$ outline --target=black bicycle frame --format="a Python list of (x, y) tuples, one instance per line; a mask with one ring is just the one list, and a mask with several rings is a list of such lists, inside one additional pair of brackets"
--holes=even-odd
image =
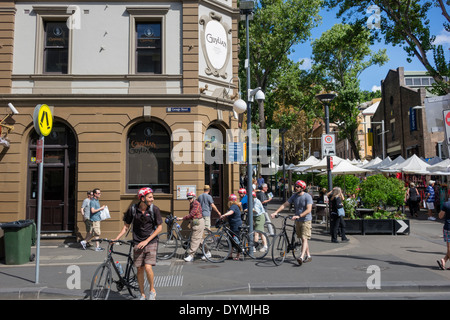
[[(128, 281), (130, 273), (133, 266), (133, 261), (131, 257), (132, 249), (134, 245), (132, 244), (134, 243), (129, 242), (129, 250), (128, 254), (126, 254), (122, 252), (114, 251), (114, 243), (110, 243), (109, 249), (109, 258), (114, 269), (119, 278), (120, 282), (129, 284)], [(112, 254), (116, 254), (118, 255), (127, 257), (127, 262), (125, 270), (123, 275), (121, 275), (112, 256)]]

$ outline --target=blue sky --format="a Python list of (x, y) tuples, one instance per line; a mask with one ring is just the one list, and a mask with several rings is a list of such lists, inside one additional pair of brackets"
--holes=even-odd
[[(379, 89), (381, 82), (386, 76), (390, 69), (396, 69), (403, 66), (405, 71), (425, 71), (423, 65), (419, 62), (417, 58), (413, 58), (411, 63), (407, 63), (407, 53), (400, 47), (394, 47), (391, 45), (387, 45), (383, 42), (376, 43), (371, 47), (373, 51), (377, 51), (382, 48), (386, 48), (389, 61), (381, 67), (377, 66), (370, 67), (363, 72), (360, 77), (361, 89), (371, 91)], [(329, 12), (321, 10), (322, 24), (312, 30), (311, 41), (297, 45), (294, 52), (291, 56), (291, 60), (298, 61), (304, 59), (304, 68), (307, 69), (311, 66), (311, 58), (312, 52), (310, 43), (313, 40), (320, 37), (323, 32), (329, 29), (336, 23), (340, 23), (335, 14), (336, 10)], [(443, 45), (447, 60), (449, 60), (450, 38), (450, 34), (444, 30), (443, 23), (445, 18), (440, 14), (440, 9), (436, 8), (431, 10), (430, 18), (432, 34), (436, 35), (436, 39), (435, 43)], [(431, 52), (428, 57), (431, 62), (434, 62)], [(383, 20), (383, 13), (381, 17)]]

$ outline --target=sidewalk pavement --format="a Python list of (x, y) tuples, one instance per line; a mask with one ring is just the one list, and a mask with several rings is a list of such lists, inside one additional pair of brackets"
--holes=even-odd
[[(270, 252), (263, 260), (254, 260), (247, 258), (243, 261), (229, 260), (216, 264), (201, 260), (199, 255), (194, 262), (184, 262), (181, 253), (170, 260), (159, 261), (154, 268), (157, 299), (166, 300), (217, 299), (225, 297), (229, 299), (244, 299), (258, 295), (274, 298), (278, 295), (299, 294), (342, 293), (346, 292), (354, 294), (400, 292), (421, 293), (425, 295), (429, 292), (450, 292), (450, 270), (439, 270), (436, 260), (445, 256), (446, 247), (442, 237), (442, 221), (427, 221), (423, 210), (418, 218), (410, 219), (411, 235), (349, 235), (350, 242), (336, 244), (331, 242), (325, 224), (313, 223), (313, 234), (310, 243), (312, 261), (299, 266), (290, 253), (283, 265), (276, 267), (272, 261)], [(63, 241), (41, 241), (39, 272), (39, 283), (36, 283), (36, 263), (32, 262), (22, 265), (6, 265), (0, 260), (0, 299), (88, 299), (91, 279), (97, 266), (105, 259), (106, 251), (96, 252), (91, 249), (83, 250), (78, 243), (63, 243)], [(281, 204), (276, 202), (269, 205), (270, 214)], [(112, 296), (113, 299), (124, 299), (128, 298), (124, 290), (121, 295)], [(282, 219), (274, 219), (275, 226), (280, 225)], [(118, 260), (125, 263), (121, 256)], [(37, 252), (33, 246), (32, 253)], [(373, 287), (379, 284), (379, 289)], [(285, 209), (284, 214), (290, 213)]]

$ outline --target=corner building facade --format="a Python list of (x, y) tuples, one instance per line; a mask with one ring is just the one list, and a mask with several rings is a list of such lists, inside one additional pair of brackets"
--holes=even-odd
[(239, 126), (232, 109), (238, 88), (238, 27), (239, 11), (235, 0), (206, 0), (162, 2), (156, 1), (33, 1), (8, 0), (0, 2), (0, 110), (3, 118), (9, 111), (7, 104), (12, 103), (20, 112), (6, 120), (15, 129), (7, 135), (11, 146), (0, 148), (0, 222), (28, 219), (36, 219), (38, 187), (36, 156), (36, 141), (38, 137), (33, 126), (33, 112), (37, 104), (47, 104), (53, 113), (53, 130), (45, 139), (42, 219), (41, 223), (43, 235), (47, 233), (85, 236), (85, 229), (80, 210), (88, 190), (100, 187), (102, 194), (100, 203), (108, 206), (112, 218), (102, 222), (102, 237), (114, 237), (121, 228), (123, 214), (136, 199), (138, 189), (147, 185), (154, 189), (155, 204), (161, 209), (163, 218), (170, 213), (180, 216), (187, 214), (190, 205), (182, 196), (188, 189), (200, 195), (205, 184), (210, 185), (215, 203), (221, 211), (225, 210), (227, 196), (239, 188), (239, 165), (226, 163), (224, 151), (222, 163), (205, 161), (205, 142), (215, 141), (217, 135)]

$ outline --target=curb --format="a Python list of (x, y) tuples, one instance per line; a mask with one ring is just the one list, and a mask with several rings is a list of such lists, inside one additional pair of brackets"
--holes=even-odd
[(27, 287), (23, 288), (10, 288), (0, 289), (0, 299), (3, 300), (83, 300), (87, 297), (86, 293), (79, 290), (73, 290), (53, 288), (43, 287)]
[[(382, 283), (380, 289), (371, 289), (358, 283), (340, 283), (321, 285), (276, 285), (278, 284), (267, 286), (251, 285), (225, 289), (223, 290), (215, 290), (191, 292), (185, 292), (180, 295), (170, 297), (163, 294), (159, 297), (165, 300), (182, 300), (189, 297), (213, 297), (234, 295), (241, 298), (254, 295), (264, 295), (268, 296), (280, 294), (285, 295), (313, 294), (354, 293), (409, 293), (450, 292), (450, 285), (437, 282), (407, 282), (390, 282)], [(10, 288), (0, 289), (0, 300), (84, 300), (88, 299), (88, 294), (80, 290), (74, 290), (43, 287), (27, 287), (23, 288)]]
[(274, 285), (268, 286), (251, 286), (250, 284), (246, 287), (239, 287), (222, 290), (198, 292), (185, 293), (181, 296), (209, 296), (232, 295), (242, 296), (249, 295), (265, 295), (288, 294), (310, 294), (333, 293), (391, 293), (412, 292), (416, 293), (421, 292), (450, 292), (450, 285), (446, 284), (434, 283), (398, 282), (382, 284), (380, 289), (370, 289), (366, 286), (362, 286), (358, 283), (345, 283), (347, 284), (338, 283), (331, 285), (317, 285), (307, 286), (303, 285), (281, 286)]

